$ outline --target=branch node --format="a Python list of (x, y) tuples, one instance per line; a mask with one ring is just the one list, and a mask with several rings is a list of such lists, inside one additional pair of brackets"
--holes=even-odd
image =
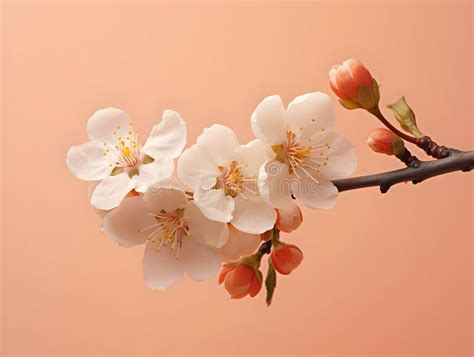
[(427, 154), (437, 159), (441, 159), (446, 158), (451, 155), (452, 149), (446, 147), (441, 145), (439, 145), (435, 142), (428, 136), (424, 136), (418, 140), (418, 147), (419, 147), (424, 150)]
[(407, 167), (417, 168), (420, 166), (420, 162), (418, 158), (416, 156), (412, 155), (410, 151), (406, 148), (404, 148), (404, 150), (402, 154), (397, 156), (399, 160), (406, 164)]

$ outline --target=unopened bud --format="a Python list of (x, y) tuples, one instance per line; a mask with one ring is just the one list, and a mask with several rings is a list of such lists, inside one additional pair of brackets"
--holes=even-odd
[(294, 245), (283, 243), (274, 246), (271, 256), (271, 261), (276, 271), (277, 271), (281, 274), (288, 275), (295, 269), (299, 266), (303, 259), (303, 253), (299, 248)]
[(239, 299), (248, 295), (252, 297), (256, 296), (259, 292), (261, 290), (263, 277), (261, 271), (243, 263), (237, 263), (233, 264), (229, 264), (224, 266), (219, 276), (218, 282), (220, 284), (224, 283), (225, 288), (233, 299)]
[(276, 209), (277, 213), (276, 228), (282, 232), (289, 233), (297, 229), (301, 225), (303, 218), (301, 211), (297, 204), (292, 201), (289, 206), (283, 209)]
[(333, 66), (329, 73), (330, 85), (335, 94), (340, 98), (339, 102), (347, 109), (352, 109), (363, 108), (367, 110), (371, 110), (378, 107), (380, 97), (379, 90), (379, 86), (366, 67), (359, 61), (355, 59), (348, 59), (341, 64)]
[(387, 129), (383, 128), (378, 128), (371, 133), (367, 141), (367, 143), (372, 150), (378, 153), (383, 153), (383, 154), (399, 156), (402, 155), (405, 150), (403, 140), (391, 131)]

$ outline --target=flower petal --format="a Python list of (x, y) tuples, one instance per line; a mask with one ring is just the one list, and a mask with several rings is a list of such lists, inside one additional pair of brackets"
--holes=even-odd
[(87, 126), (88, 135), (91, 141), (97, 141), (101, 143), (106, 143), (115, 146), (121, 137), (126, 137), (132, 129), (131, 123), (127, 114), (122, 110), (115, 108), (107, 108), (96, 111), (88, 121)]
[(149, 227), (154, 224), (156, 224), (156, 220), (148, 214), (148, 210), (141, 196), (125, 197), (120, 206), (108, 212), (103, 216), (101, 226), (103, 232), (110, 238), (123, 247), (130, 247), (139, 244), (145, 243), (147, 235), (150, 231), (143, 231), (143, 229)]
[(311, 136), (315, 132), (321, 131), (321, 129), (328, 130), (334, 128), (334, 112), (330, 97), (326, 94), (321, 92), (315, 92), (302, 95), (295, 98), (291, 101), (285, 113), (285, 122), (288, 129), (295, 133), (302, 132), (302, 136), (303, 138)]
[(334, 206), (338, 195), (338, 190), (331, 181), (327, 181), (323, 179), (318, 178), (319, 183), (317, 183), (313, 180), (309, 178), (303, 178), (293, 180), (293, 195), (307, 206), (316, 209), (328, 209)]
[(342, 92), (340, 90), (337, 83), (338, 72), (340, 67), (340, 65), (334, 65), (329, 72), (329, 80), (330, 86), (333, 91), (339, 98), (349, 100), (350, 98)]
[(291, 182), (288, 165), (287, 165), (275, 160), (271, 160), (266, 163), (260, 168), (258, 180), (258, 185), (259, 191), (263, 199), (275, 208), (285, 208), (292, 202), (291, 193)]
[(140, 165), (139, 170), (139, 174), (136, 185), (136, 191), (141, 192), (146, 192), (150, 186), (164, 179), (166, 179), (172, 176), (174, 169), (174, 161), (170, 157), (162, 156), (157, 159), (153, 162), (148, 164), (144, 164)]
[(348, 67), (353, 79), (353, 82), (359, 86), (365, 86), (369, 88), (373, 85), (373, 78), (368, 70), (359, 60), (353, 59), (348, 59), (342, 63), (347, 67)]
[(218, 252), (217, 249), (204, 245), (200, 244), (191, 237), (184, 237), (183, 244), (179, 254), (178, 260), (181, 260), (187, 274), (192, 280), (199, 281), (206, 280), (215, 277), (220, 269), (222, 261)]
[(213, 221), (206, 218), (202, 213), (200, 209), (194, 202), (190, 201), (186, 206), (184, 213), (184, 217), (187, 217), (188, 226), (191, 233), (191, 237), (200, 243), (209, 245), (218, 248), (223, 246), (227, 242), (228, 236), (228, 225), (225, 223)]
[(234, 261), (239, 259), (240, 257), (252, 254), (257, 250), (259, 245), (261, 241), (260, 235), (256, 234), (250, 234), (242, 232), (237, 229), (233, 226), (229, 224), (229, 232), (228, 239), (225, 245), (221, 247), (220, 252), (222, 257), (224, 261)]
[(301, 211), (299, 207), (296, 203), (292, 202), (287, 208), (277, 210), (277, 218), (275, 226), (281, 231), (286, 233), (290, 233), (295, 230), (301, 225), (303, 221), (303, 217)]
[(256, 296), (260, 291), (262, 287), (262, 284), (261, 279), (259, 280), (256, 275), (252, 281), (251, 288), (250, 286), (249, 292), (249, 296), (252, 297)]
[(239, 230), (246, 233), (253, 234), (261, 234), (273, 228), (276, 220), (276, 212), (274, 208), (270, 206), (260, 197), (249, 194), (244, 198), (241, 196), (234, 197), (235, 207), (231, 224)]
[(100, 182), (95, 189), (91, 197), (91, 204), (98, 209), (109, 210), (118, 206), (123, 199), (135, 186), (135, 179), (130, 179), (127, 173), (123, 173), (115, 176), (109, 176)]
[(242, 298), (248, 294), (253, 280), (255, 276), (254, 270), (250, 267), (244, 264), (238, 264), (233, 271), (229, 272), (225, 278), (224, 283), (225, 288), (230, 294), (232, 299), (238, 299)]
[(355, 84), (354, 79), (349, 66), (347, 63), (343, 63), (342, 65), (337, 68), (337, 73), (335, 78), (336, 82), (335, 83), (339, 93), (341, 94), (341, 98), (346, 99), (353, 99), (357, 98), (358, 86)]
[(179, 209), (185, 208), (187, 201), (185, 193), (179, 188), (179, 184), (175, 181), (171, 180), (164, 180), (150, 187), (148, 191), (144, 194), (143, 198), (149, 210), (154, 213), (160, 212), (163, 210), (167, 212), (173, 212)]
[(185, 269), (182, 259), (176, 259), (175, 254), (169, 252), (165, 249), (157, 253), (158, 243), (154, 243), (148, 242), (146, 245), (143, 261), (143, 269), (145, 282), (150, 288), (161, 291), (164, 291), (175, 283), (183, 278)]
[(273, 95), (265, 98), (257, 107), (251, 116), (251, 124), (254, 135), (264, 143), (269, 146), (279, 144), (285, 141), (284, 112), (284, 108), (282, 102), (281, 97), (277, 95)]
[(178, 161), (177, 168), (177, 174), (181, 181), (191, 188), (199, 187), (204, 188), (210, 188), (214, 186), (216, 182), (216, 178), (221, 174), (218, 168), (218, 164), (214, 156), (209, 154), (203, 150), (200, 146), (195, 145), (183, 152)]
[(321, 166), (319, 169), (321, 176), (329, 180), (345, 178), (351, 175), (355, 170), (357, 166), (357, 157), (352, 143), (344, 137), (332, 131), (325, 131), (313, 139), (313, 144), (322, 143), (327, 143), (330, 145), (329, 149), (325, 150), (324, 154), (328, 156), (329, 158), (326, 165)]
[(275, 157), (275, 153), (267, 146), (262, 143), (259, 139), (255, 139), (247, 144), (239, 146), (230, 159), (233, 161), (235, 160), (238, 164), (242, 165), (242, 173), (246, 176), (253, 176), (258, 174), (260, 168), (266, 161)]
[(73, 146), (68, 150), (66, 162), (69, 169), (74, 176), (79, 179), (91, 181), (100, 180), (110, 175), (113, 169), (114, 168), (109, 166), (109, 161), (105, 155), (104, 157), (104, 145), (98, 142), (93, 141), (87, 142), (78, 146)]
[(232, 213), (234, 210), (234, 200), (231, 196), (226, 196), (223, 189), (217, 189), (203, 190), (197, 189), (194, 193), (194, 200), (202, 212), (208, 219), (220, 222), (229, 222), (232, 218)]
[(238, 140), (233, 131), (227, 127), (219, 124), (215, 124), (210, 127), (204, 129), (202, 134), (197, 138), (196, 145), (200, 146), (203, 151), (208, 155), (212, 155), (217, 162), (218, 166), (227, 166), (233, 153), (239, 146)]
[[(101, 181), (94, 181), (96, 182), (91, 182), (89, 186), (88, 187), (87, 194), (88, 200), (90, 203), (93, 192), (97, 186), (100, 182)], [(93, 208), (95, 211), (99, 216), (99, 217), (103, 217), (107, 212), (110, 212), (107, 210), (103, 210), (93, 207)]]
[(142, 149), (142, 151), (151, 157), (156, 159), (163, 155), (167, 156), (174, 159), (178, 157), (182, 151), (186, 143), (186, 125), (184, 121), (177, 112), (170, 110), (165, 110), (163, 114), (161, 122), (153, 128), (148, 139)]

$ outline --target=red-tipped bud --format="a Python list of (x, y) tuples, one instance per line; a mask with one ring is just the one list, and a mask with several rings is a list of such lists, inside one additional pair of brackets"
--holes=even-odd
[(341, 64), (333, 66), (329, 73), (329, 79), (330, 85), (334, 93), (340, 98), (340, 102), (345, 108), (350, 109), (363, 108), (369, 110), (378, 107), (379, 99), (379, 88), (377, 83), (368, 70), (361, 62), (355, 59), (348, 59)]
[(303, 253), (299, 248), (295, 246), (290, 244), (282, 243), (281, 245), (275, 246), (271, 254), (271, 261), (276, 271), (277, 271), (281, 274), (287, 275), (291, 273), (295, 269), (299, 266), (303, 259)]
[(371, 133), (369, 139), (368, 137), (367, 143), (372, 150), (378, 153), (383, 153), (383, 154), (400, 156), (404, 151), (404, 144), (403, 140), (399, 138), (396, 134), (389, 130), (384, 128), (378, 128)]
[(297, 204), (292, 201), (289, 206), (283, 209), (276, 209), (277, 213), (276, 228), (282, 232), (289, 233), (297, 229), (301, 225), (303, 218), (301, 211)]
[(224, 283), (225, 288), (233, 299), (239, 299), (248, 295), (252, 297), (256, 296), (262, 288), (262, 273), (259, 271), (246, 264), (240, 263), (236, 263), (234, 264), (223, 268), (219, 276), (219, 284)]

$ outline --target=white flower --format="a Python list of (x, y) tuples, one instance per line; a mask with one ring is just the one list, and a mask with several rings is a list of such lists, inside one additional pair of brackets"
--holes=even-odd
[(260, 234), (251, 234), (242, 232), (238, 230), (230, 224), (229, 225), (228, 240), (220, 249), (221, 258), (225, 261), (235, 261), (243, 256), (247, 256), (251, 254), (255, 253), (261, 242), (261, 238)]
[(179, 156), (186, 142), (186, 125), (177, 112), (165, 109), (161, 122), (153, 128), (143, 147), (138, 140), (137, 135), (126, 113), (120, 109), (109, 108), (96, 111), (87, 123), (87, 130), (90, 141), (78, 146), (74, 146), (67, 152), (67, 165), (74, 176), (82, 180), (95, 181), (101, 181), (95, 188), (91, 196), (91, 204), (98, 209), (107, 210), (117, 207), (125, 196), (133, 189), (139, 192), (146, 192), (149, 186), (161, 179), (172, 176), (174, 168), (173, 160)]
[(230, 128), (216, 124), (204, 130), (198, 138), (196, 144), (184, 151), (178, 161), (177, 172), (181, 180), (194, 189), (194, 200), (206, 217), (219, 222), (229, 222), (242, 232), (253, 234), (260, 234), (272, 228), (276, 219), (276, 212), (259, 195), (257, 185), (257, 177), (260, 166), (268, 160), (268, 151), (260, 141), (255, 140), (245, 145), (239, 145), (237, 138)]
[(256, 137), (274, 151), (274, 159), (269, 161), (262, 166), (259, 176), (259, 190), (263, 197), (276, 208), (286, 208), (292, 200), (291, 195), (302, 200), (304, 204), (312, 208), (325, 209), (334, 206), (338, 193), (337, 188), (332, 184), (331, 180), (347, 177), (352, 174), (356, 167), (356, 156), (352, 144), (346, 139), (333, 131), (334, 123), (333, 109), (329, 98), (325, 93), (315, 92), (296, 97), (285, 110), (280, 97), (276, 95), (265, 98), (257, 107), (251, 117), (252, 130)]
[(152, 186), (144, 195), (127, 197), (122, 202), (119, 207), (108, 212), (102, 218), (102, 229), (106, 235), (122, 246), (127, 247), (146, 243), (143, 264), (144, 278), (147, 285), (155, 290), (165, 290), (183, 277), (185, 273), (195, 280), (206, 280), (216, 275), (222, 263), (218, 249), (226, 243), (228, 232), (227, 224), (208, 220), (203, 215), (194, 202), (190, 201), (177, 183), (170, 180), (165, 180)]

